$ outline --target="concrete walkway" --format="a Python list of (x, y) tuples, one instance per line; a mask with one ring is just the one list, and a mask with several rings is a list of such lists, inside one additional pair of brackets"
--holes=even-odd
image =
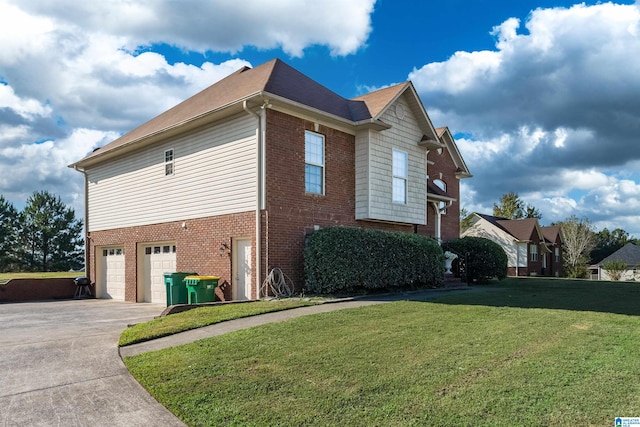
[(118, 355), (117, 342), (121, 333), (129, 324), (147, 321), (158, 315), (164, 307), (157, 304), (138, 304), (104, 300), (68, 300), (43, 302), (0, 304), (0, 426), (111, 426), (185, 426), (182, 422), (151, 397), (131, 376)]
[(441, 296), (445, 293), (474, 292), (490, 288), (474, 288), (452, 289), (439, 289), (397, 293), (344, 299), (322, 304), (275, 312), (227, 321), (153, 340), (120, 348), (121, 357), (133, 356), (143, 353), (190, 343), (197, 340), (213, 337), (239, 330), (270, 323), (283, 321), (302, 316), (327, 312), (349, 308), (353, 308), (402, 300), (412, 300), (421, 301), (432, 300)]

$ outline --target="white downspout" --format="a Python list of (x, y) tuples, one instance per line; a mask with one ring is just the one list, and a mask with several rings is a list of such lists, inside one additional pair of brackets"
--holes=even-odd
[(75, 170), (82, 173), (84, 177), (84, 222), (85, 232), (84, 241), (85, 239), (84, 252), (85, 276), (89, 278), (89, 232), (89, 228), (88, 195), (88, 177), (86, 172), (84, 169), (80, 169), (77, 165), (73, 165)]
[(263, 173), (263, 149), (265, 133), (265, 110), (267, 102), (263, 104), (259, 113), (250, 110), (246, 100), (243, 103), (243, 109), (248, 113), (258, 118), (258, 131), (256, 151), (257, 151), (256, 168), (257, 187), (256, 190), (256, 211), (255, 215), (256, 219), (255, 227), (256, 235), (256, 259), (255, 276), (256, 295), (259, 300), (261, 297), (260, 292), (261, 284), (260, 280), (261, 274), (261, 209), (263, 201), (263, 188), (264, 184)]
[(437, 202), (432, 202), (436, 214), (435, 219), (435, 238), (439, 245), (440, 243), (441, 245), (441, 211), (439, 207), (439, 203)]

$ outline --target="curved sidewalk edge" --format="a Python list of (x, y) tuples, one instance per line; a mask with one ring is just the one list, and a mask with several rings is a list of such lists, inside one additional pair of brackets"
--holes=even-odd
[(226, 321), (160, 338), (119, 348), (119, 353), (121, 358), (138, 355), (144, 353), (186, 344), (202, 339), (213, 337), (243, 329), (275, 322), (283, 321), (302, 316), (358, 307), (404, 300), (410, 300), (423, 301), (439, 297), (444, 293), (471, 291), (475, 288), (456, 288), (452, 289), (439, 289), (415, 291), (381, 295), (357, 297), (335, 300), (316, 305), (268, 313)]

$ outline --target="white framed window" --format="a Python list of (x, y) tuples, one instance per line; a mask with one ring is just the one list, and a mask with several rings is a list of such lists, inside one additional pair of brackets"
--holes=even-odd
[[(446, 183), (442, 180), (440, 179), (434, 179), (433, 181), (434, 185), (444, 192), (446, 193), (447, 187)], [(446, 203), (444, 202), (439, 202), (438, 204), (438, 208), (439, 210), (442, 214), (446, 214)]]
[(538, 246), (534, 244), (531, 244), (530, 247), (530, 260), (533, 262), (538, 261)]
[(165, 176), (169, 176), (174, 174), (175, 159), (174, 155), (174, 151), (173, 149), (169, 149), (164, 151)]
[(392, 189), (392, 199), (393, 203), (406, 204), (407, 200), (407, 170), (408, 172), (407, 161), (408, 157), (406, 152), (405, 152), (394, 149), (392, 151), (392, 172), (393, 176)]
[(306, 130), (305, 135), (305, 192), (315, 194), (324, 194), (324, 171), (325, 167), (324, 162), (324, 152), (325, 140), (323, 135), (317, 134)]
[(555, 250), (555, 261), (556, 263), (560, 262), (560, 249), (556, 247)]

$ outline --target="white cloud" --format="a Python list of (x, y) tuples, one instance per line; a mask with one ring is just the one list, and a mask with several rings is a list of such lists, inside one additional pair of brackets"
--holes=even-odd
[(310, 0), (282, 0), (275, 2), (256, 0), (235, 1), (215, 0), (184, 3), (166, 0), (151, 2), (139, 0), (115, 0), (99, 2), (79, 2), (75, 0), (32, 0), (20, 3), (20, 7), (32, 14), (44, 16), (93, 32), (99, 29), (102, 33), (126, 37), (133, 48), (151, 43), (162, 42), (178, 46), (187, 50), (237, 52), (247, 45), (265, 49), (279, 47), (292, 56), (301, 56), (306, 47), (316, 44), (328, 46), (333, 55), (346, 55), (354, 53), (365, 44), (371, 29), (370, 17), (376, 0), (325, 0), (321, 2)]
[(78, 128), (73, 131), (68, 137), (56, 141), (50, 140), (37, 143), (34, 142), (11, 146), (0, 145), (0, 187), (4, 196), (15, 203), (23, 203), (33, 191), (48, 190), (60, 196), (64, 201), (68, 202), (78, 199), (78, 195), (82, 193), (82, 176), (66, 166), (87, 154), (91, 149), (117, 137), (117, 133)]
[(492, 33), (496, 38), (495, 49), (477, 52), (457, 52), (445, 62), (427, 64), (413, 70), (409, 77), (428, 104), (429, 114), (437, 125), (448, 125), (453, 132), (465, 135), (457, 141), (474, 177), (466, 181), (463, 190), (473, 192), (469, 204), (490, 209), (502, 194), (513, 191), (540, 209), (545, 217), (543, 222), (558, 221), (571, 214), (584, 215), (601, 224), (620, 224), (640, 237), (640, 224), (635, 213), (640, 206), (640, 188), (635, 181), (624, 178), (620, 171), (640, 163), (640, 92), (640, 56), (631, 53), (640, 51), (640, 8), (636, 5), (603, 3), (591, 6), (580, 4), (567, 8), (535, 9), (524, 22), (511, 18), (494, 27)]
[(158, 43), (180, 48), (187, 52), (237, 52), (248, 46), (263, 49), (279, 47), (292, 56), (300, 56), (311, 45), (325, 45), (333, 55), (350, 55), (364, 46), (371, 30), (371, 17), (375, 0), (277, 1), (248, 0), (243, 2), (216, 0), (191, 2), (127, 0), (87, 1), (65, 0), (0, 0), (0, 155), (0, 194), (19, 205), (35, 190), (47, 189), (68, 201), (79, 200), (83, 176), (65, 167), (81, 158), (93, 148), (115, 138), (242, 67), (251, 63), (242, 59), (232, 59), (220, 63), (204, 62), (200, 65), (168, 61), (162, 54), (152, 51)]

